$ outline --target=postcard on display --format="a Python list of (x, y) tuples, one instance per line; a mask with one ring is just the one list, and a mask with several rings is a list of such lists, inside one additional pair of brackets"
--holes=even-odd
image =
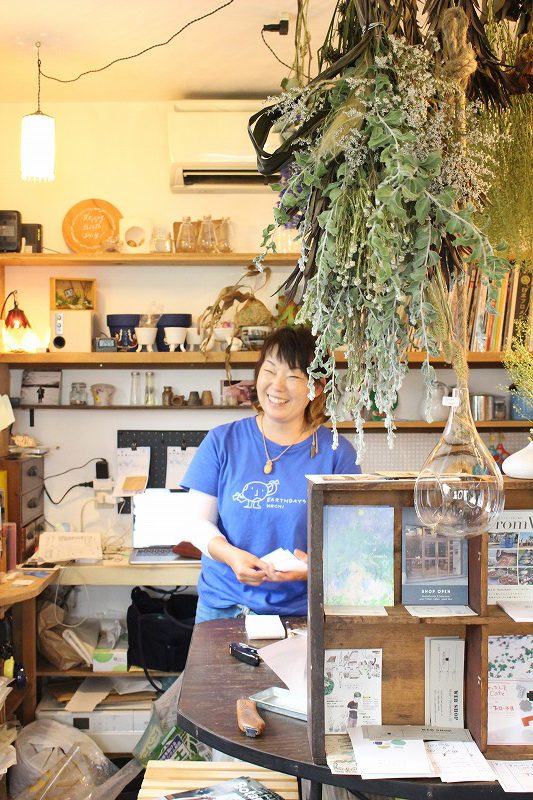
[(345, 734), (330, 734), (325, 736), (325, 742), (326, 762), (332, 774), (338, 774), (355, 775), (359, 774), (351, 741), (349, 735)]
[(488, 563), (488, 603), (495, 604), (501, 601), (533, 601), (533, 509), (503, 511), (489, 532)]
[(523, 745), (533, 743), (533, 635), (515, 635), (513, 636), (489, 636), (488, 675), (488, 729), (487, 736), (488, 744)]
[(324, 507), (323, 526), (323, 552), (324, 604), (330, 613), (334, 613), (334, 606), (394, 606), (393, 557), (394, 529), (394, 508), (387, 506), (375, 506), (341, 505)]
[(403, 508), (402, 513), (402, 605), (468, 605), (468, 546), (466, 540), (435, 536), (430, 529), (420, 522), (413, 508)]
[(456, 728), (464, 728), (463, 704), (464, 664), (465, 643), (461, 638), (426, 637), (425, 642), (425, 725)]
[(429, 758), (442, 782), (495, 781), (496, 779), (492, 769), (474, 742), (433, 741), (425, 743)]
[(513, 761), (506, 761), (492, 760), (488, 762), (494, 771), (496, 777), (505, 792), (510, 792), (533, 793), (533, 760)]
[(533, 601), (526, 601), (522, 602), (518, 601), (503, 601), (499, 600), (498, 605), (514, 620), (520, 622), (529, 621), (533, 621)]
[(365, 724), (381, 724), (381, 697), (382, 649), (326, 649), (325, 653), (324, 672), (325, 714), (325, 734), (340, 734), (349, 732), (351, 728)]
[(352, 728), (349, 732), (358, 768), (363, 779), (397, 777), (430, 777), (436, 774), (430, 761), (423, 741), (402, 739), (378, 740), (364, 739), (361, 728)]

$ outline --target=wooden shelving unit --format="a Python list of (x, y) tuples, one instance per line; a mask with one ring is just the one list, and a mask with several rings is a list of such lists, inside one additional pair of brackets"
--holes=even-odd
[[(95, 677), (95, 678), (116, 677), (144, 678), (144, 673), (142, 669), (133, 668), (125, 672), (108, 671), (96, 672), (87, 667), (77, 667), (66, 670), (60, 670), (43, 658), (39, 658), (37, 662), (37, 668), (36, 673), (37, 677), (59, 677), (63, 679)], [(175, 675), (180, 673), (170, 673), (154, 670), (150, 670), (150, 675), (155, 676), (162, 676)]]
[[(210, 351), (204, 354), (199, 352), (159, 352), (63, 353), (59, 352), (23, 353), (0, 353), (0, 363), (15, 368), (35, 367), (40, 368), (50, 367), (70, 369), (113, 368), (177, 368), (184, 369), (225, 368), (226, 354), (221, 351)], [(471, 368), (487, 368), (502, 367), (502, 353), (496, 352), (488, 353), (470, 353), (467, 360)], [(230, 363), (233, 368), (253, 368), (258, 359), (259, 354), (255, 351), (231, 352)], [(413, 352), (408, 355), (408, 363), (413, 368), (419, 368), (425, 359), (425, 353)], [(346, 357), (344, 351), (336, 351), (336, 362), (341, 368), (346, 365)], [(431, 364), (436, 367), (450, 368), (443, 358), (430, 358)]]
[[(199, 253), (183, 254), (179, 253), (171, 254), (152, 253), (140, 254), (103, 253), (94, 255), (42, 253), (36, 254), (14, 253), (0, 253), (0, 267), (28, 267), (99, 266), (158, 266), (181, 267), (211, 266), (217, 267), (240, 266), (244, 267), (252, 263), (258, 253), (233, 253), (207, 254)], [(274, 267), (294, 266), (297, 260), (296, 255), (288, 253), (279, 253), (266, 257), (264, 261), (265, 266)]]

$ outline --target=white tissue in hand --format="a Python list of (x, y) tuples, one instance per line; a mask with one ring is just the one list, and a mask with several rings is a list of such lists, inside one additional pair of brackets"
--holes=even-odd
[(300, 571), (305, 572), (307, 569), (307, 565), (303, 560), (299, 559), (290, 551), (284, 548), (279, 548), (261, 557), (262, 560), (273, 565), (277, 571), (285, 572), (290, 571)]

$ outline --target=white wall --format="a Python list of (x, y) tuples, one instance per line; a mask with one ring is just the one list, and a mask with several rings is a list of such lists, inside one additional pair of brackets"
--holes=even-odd
[[(114, 204), (124, 216), (148, 216), (155, 225), (169, 226), (187, 214), (196, 219), (205, 214), (231, 217), (234, 251), (257, 252), (262, 228), (270, 222), (274, 195), (171, 194), (169, 187), (169, 161), (167, 139), (167, 103), (101, 103), (97, 104), (49, 104), (44, 111), (56, 117), (57, 147), (56, 182), (48, 184), (26, 184), (19, 179), (19, 150), (20, 120), (28, 107), (9, 103), (2, 106), (0, 208), (20, 210), (24, 222), (43, 223), (45, 247), (66, 253), (60, 225), (66, 213), (79, 200), (98, 197)], [(236, 281), (242, 273), (240, 267), (159, 268), (147, 267), (124, 268), (30, 267), (6, 269), (6, 291), (18, 289), (20, 303), (41, 339), (46, 337), (49, 325), (49, 276), (97, 278), (98, 328), (105, 331), (105, 314), (123, 312), (142, 313), (155, 304), (163, 312), (189, 312), (196, 316), (213, 301), (221, 288)], [(46, 475), (52, 475), (96, 457), (106, 457), (113, 464), (117, 429), (205, 429), (236, 418), (237, 412), (96, 412), (36, 411), (34, 428), (30, 430), (28, 411), (16, 411), (16, 431), (33, 434), (43, 444), (59, 447), (46, 458)], [(436, 440), (434, 435), (399, 435), (393, 453), (387, 452), (384, 435), (370, 434), (363, 468), (418, 468)], [(156, 372), (157, 394), (168, 384), (181, 393), (209, 388), (217, 394), (222, 371), (169, 370)], [(84, 380), (89, 384), (103, 380), (116, 385), (116, 403), (129, 402), (129, 370), (63, 371), (63, 402), (67, 402), (71, 381)], [(51, 523), (66, 522), (79, 528), (81, 504), (91, 496), (90, 490), (75, 489), (59, 507), (46, 502), (46, 517)], [(114, 534), (121, 531), (128, 517), (117, 518), (114, 512), (97, 511), (91, 503), (85, 510), (86, 527)], [(406, 382), (399, 409), (402, 417), (419, 419), (420, 372), (414, 370)], [(475, 390), (499, 393), (508, 382), (503, 370), (471, 371), (471, 385)], [(49, 492), (55, 500), (72, 484), (94, 478), (94, 465), (48, 481)], [(276, 269), (266, 290), (258, 295), (273, 309), (275, 300), (271, 296), (288, 271)], [(513, 434), (505, 438), (507, 449), (517, 449), (525, 439), (525, 434)], [(451, 383), (453, 373), (442, 369), (440, 379)], [(235, 377), (250, 377), (250, 372), (235, 372)], [(12, 393), (17, 393), (17, 373)]]

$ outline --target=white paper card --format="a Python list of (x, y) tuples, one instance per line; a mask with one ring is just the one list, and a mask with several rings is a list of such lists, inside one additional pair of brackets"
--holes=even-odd
[(505, 761), (493, 760), (488, 762), (492, 768), (500, 784), (505, 792), (522, 792), (533, 793), (533, 760), (513, 761)]
[(325, 650), (324, 674), (325, 708), (325, 733), (347, 733), (351, 727), (366, 724), (381, 724), (381, 693), (382, 653), (381, 649), (372, 649), (334, 650)]
[(15, 420), (13, 411), (8, 395), (0, 395), (0, 430), (3, 430), (10, 426)]
[(494, 773), (474, 742), (453, 742), (433, 741), (426, 743), (426, 749), (433, 764), (442, 782), (490, 781), (494, 781)]
[(533, 621), (533, 602), (523, 601), (498, 601), (498, 605), (514, 620), (519, 622), (528, 621)]
[(476, 612), (467, 606), (457, 605), (436, 606), (430, 605), (418, 605), (414, 606), (410, 605), (406, 605), (405, 608), (412, 616), (421, 617), (472, 616), (477, 616)]
[(445, 638), (435, 638), (429, 637), (429, 724), (433, 726), (459, 728), (464, 728), (463, 709), (464, 658), (465, 645), (463, 639)]
[(430, 777), (434, 775), (435, 771), (428, 757), (423, 740), (407, 740), (403, 739), (379, 740), (364, 739), (361, 728), (355, 728), (348, 730), (353, 745), (356, 761), (362, 778), (379, 777)]
[(387, 612), (384, 606), (355, 606), (329, 605), (324, 607), (324, 611), (325, 615), (340, 616), (388, 616)]
[(249, 639), (285, 639), (286, 632), (279, 615), (269, 615), (249, 614), (245, 616), (245, 627), (247, 635)]
[(443, 727), (410, 725), (392, 725), (388, 726), (366, 725), (362, 727), (363, 737), (376, 740), (379, 739), (421, 739), (425, 741), (473, 741), (469, 730)]
[(284, 548), (277, 548), (277, 549), (261, 557), (262, 560), (273, 565), (277, 571), (285, 572), (290, 571), (298, 571), (307, 572), (307, 564), (303, 561), (299, 559), (290, 551)]
[(38, 549), (34, 558), (40, 563), (57, 563), (80, 559), (100, 560), (103, 558), (100, 532), (73, 532), (45, 531), (40, 534)]
[(165, 488), (170, 489), (177, 489), (181, 488), (181, 482), (198, 449), (197, 447), (188, 447), (184, 449), (180, 447), (170, 446), (167, 449), (167, 462)]
[(258, 651), (261, 658), (285, 684), (290, 691), (296, 695), (307, 696), (307, 636), (295, 636), (262, 647)]
[(150, 458), (150, 447), (137, 447), (136, 449), (128, 448), (117, 448), (117, 458), (116, 481), (112, 496), (123, 497), (130, 497), (145, 490), (148, 481)]
[(71, 699), (65, 706), (65, 710), (72, 712), (90, 712), (109, 694), (112, 689), (112, 679), (108, 678), (86, 678), (76, 691)]

